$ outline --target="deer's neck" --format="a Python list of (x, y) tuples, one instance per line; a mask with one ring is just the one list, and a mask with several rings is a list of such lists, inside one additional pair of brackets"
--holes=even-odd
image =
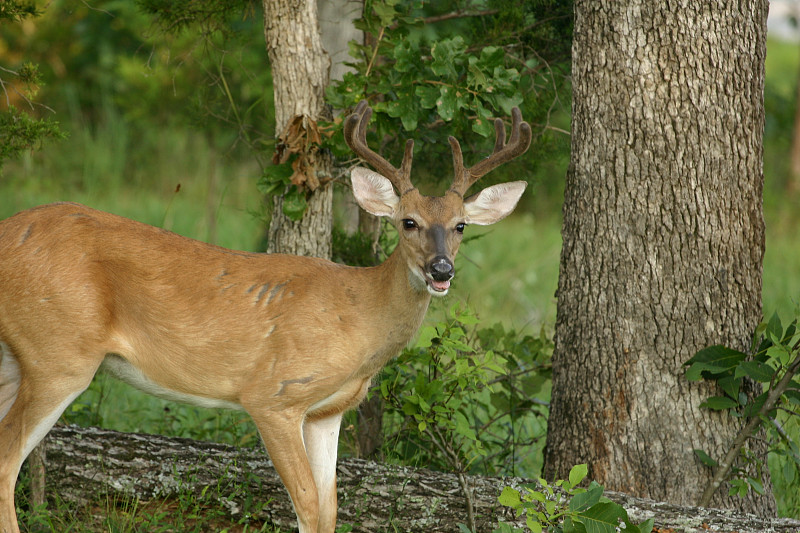
[(405, 308), (413, 315), (424, 316), (430, 302), (431, 296), (424, 283), (412, 273), (409, 267), (409, 262), (401, 250), (397, 249), (384, 262), (375, 269), (382, 281), (378, 284), (386, 288), (381, 292), (388, 298), (395, 313), (401, 308)]
[(380, 331), (382, 348), (376, 357), (384, 363), (404, 348), (416, 333), (424, 317), (431, 299), (431, 296), (424, 287), (420, 287), (409, 270), (406, 258), (396, 249), (393, 254), (382, 264), (369, 270), (370, 274), (368, 282), (372, 288), (375, 303), (370, 320), (375, 322), (375, 331)]

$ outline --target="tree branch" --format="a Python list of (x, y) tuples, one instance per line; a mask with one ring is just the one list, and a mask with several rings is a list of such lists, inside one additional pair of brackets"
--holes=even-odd
[(709, 482), (703, 494), (698, 502), (698, 506), (707, 507), (715, 493), (726, 479), (734, 463), (746, 441), (751, 437), (761, 423), (761, 418), (774, 408), (783, 393), (788, 388), (794, 375), (800, 367), (800, 355), (799, 353), (776, 386), (771, 388), (766, 400), (759, 411), (748, 419), (747, 423), (738, 434), (727, 453)]
[[(255, 521), (267, 521), (289, 531), (295, 527), (295, 517), (287, 494), (263, 449), (239, 449), (225, 445), (152, 435), (124, 434), (95, 428), (55, 427), (47, 441), (47, 472), (50, 496), (81, 504), (95, 502), (102, 498), (165, 501), (182, 494), (196, 494), (205, 506), (218, 503), (221, 511), (233, 521), (240, 521), (247, 513)], [(455, 531), (456, 524), (465, 522), (463, 490), (458, 475), (345, 458), (338, 461), (339, 524), (352, 524), (352, 532), (398, 531), (434, 533)], [(730, 511), (679, 506), (631, 497), (607, 490), (604, 495), (626, 508), (633, 522), (655, 517), (656, 528), (683, 533), (702, 533), (709, 530), (720, 531), (791, 533), (800, 530), (800, 520), (764, 519)], [(535, 484), (534, 480), (464, 475), (474, 499), (476, 531), (493, 531), (499, 519), (521, 529), (526, 523), (496, 501), (503, 487), (511, 486), (520, 491), (525, 484)]]

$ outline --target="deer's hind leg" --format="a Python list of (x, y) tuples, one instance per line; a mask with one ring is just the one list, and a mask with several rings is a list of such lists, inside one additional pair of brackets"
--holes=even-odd
[(82, 368), (74, 366), (68, 369), (48, 369), (39, 373), (41, 362), (35, 361), (27, 367), (22, 364), (19, 355), (14, 353), (8, 345), (0, 341), (0, 533), (19, 533), (15, 511), (14, 490), (17, 476), (24, 460), (47, 433), (70, 403), (87, 388), (98, 365)]

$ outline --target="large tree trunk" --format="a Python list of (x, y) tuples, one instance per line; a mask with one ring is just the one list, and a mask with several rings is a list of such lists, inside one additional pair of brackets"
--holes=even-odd
[[(572, 156), (566, 184), (553, 373), (553, 392), (545, 461), (545, 476), (562, 479), (574, 464), (588, 462), (591, 476), (612, 490), (674, 503), (695, 504), (712, 473), (695, 458), (694, 448), (720, 458), (741, 426), (731, 416), (698, 408), (711, 389), (685, 380), (682, 364), (700, 348), (719, 343), (746, 350), (761, 315), (761, 272), (764, 247), (762, 150), (764, 65), (766, 46), (767, 0), (654, 3), (641, 0), (606, 2), (577, 0), (574, 7)], [(766, 471), (766, 497), (729, 498), (723, 485), (712, 504), (771, 516), (776, 510)]]
[[(295, 516), (288, 496), (263, 449), (239, 449), (225, 445), (152, 435), (126, 434), (95, 428), (55, 427), (47, 443), (51, 497), (82, 504), (106, 502), (93, 508), (93, 514), (115, 501), (124, 503), (126, 497), (148, 501), (164, 502), (164, 508), (171, 508), (169, 499), (193, 494), (204, 509), (225, 509), (232, 522), (240, 521), (246, 512), (253, 522), (268, 521), (290, 532), (295, 526)], [(399, 531), (433, 533), (458, 531), (457, 523), (465, 523), (464, 497), (456, 475), (353, 459), (343, 459), (338, 464), (339, 525), (351, 524), (355, 532)], [(761, 520), (728, 512), (674, 506), (633, 498), (619, 493), (606, 493), (608, 497), (624, 506), (633, 520), (642, 521), (653, 516), (658, 530), (681, 532), (736, 531), (740, 533), (791, 532), (800, 529), (800, 521), (784, 519)], [(469, 477), (477, 512), (477, 532), (491, 532), (500, 519), (521, 528), (525, 519), (515, 518), (508, 508), (499, 505), (497, 499), (503, 487), (536, 483), (518, 478), (493, 478)]]
[[(324, 92), (328, 82), (330, 61), (322, 46), (317, 15), (317, 4), (315, 0), (263, 0), (265, 23), (265, 38), (273, 75), (276, 124), (276, 134), (280, 135), (295, 116), (302, 116), (315, 123), (325, 115)], [(316, 173), (323, 185), (310, 192), (307, 199), (308, 207), (302, 219), (296, 223), (283, 214), (283, 197), (277, 196), (274, 201), (272, 220), (268, 234), (268, 251), (301, 255), (310, 255), (329, 258), (331, 254), (332, 188), (324, 182), (332, 175), (330, 157), (319, 157), (317, 161)]]

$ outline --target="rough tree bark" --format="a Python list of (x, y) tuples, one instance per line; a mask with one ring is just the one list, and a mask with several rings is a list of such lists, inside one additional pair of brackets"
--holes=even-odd
[[(306, 118), (305, 126), (311, 127), (310, 121), (315, 123), (325, 115), (324, 92), (328, 82), (330, 60), (322, 46), (317, 15), (317, 4), (315, 0), (263, 0), (265, 24), (265, 39), (273, 75), (276, 122), (276, 136), (280, 136), (294, 117), (299, 116)], [(283, 196), (275, 196), (272, 219), (268, 234), (268, 251), (329, 258), (331, 253), (332, 189), (326, 182), (332, 174), (332, 163), (329, 157), (318, 157), (315, 173), (322, 185), (309, 193), (307, 208), (302, 220), (294, 222), (283, 214)]]
[[(196, 495), (206, 505), (226, 509), (233, 521), (248, 511), (254, 521), (267, 520), (283, 528), (294, 528), (295, 517), (289, 498), (263, 449), (239, 449), (224, 445), (153, 435), (127, 434), (94, 428), (56, 427), (51, 432), (47, 447), (51, 497), (83, 504), (104, 501), (107, 494), (110, 501), (132, 497), (145, 501), (161, 501), (189, 493)], [(457, 524), (465, 521), (464, 500), (456, 475), (344, 458), (338, 466), (340, 513), (339, 524), (352, 524), (356, 532), (400, 531), (433, 533), (458, 531)], [(792, 532), (800, 529), (800, 521), (784, 519), (765, 520), (729, 511), (717, 511), (671, 505), (639, 499), (616, 493), (608, 493), (609, 498), (625, 506), (633, 520), (640, 521), (653, 517), (659, 530), (681, 532), (736, 531), (740, 533)], [(470, 477), (470, 485), (474, 487), (479, 533), (491, 531), (500, 519), (522, 528), (525, 521), (514, 517), (496, 501), (500, 492), (506, 484), (518, 488), (533, 481), (516, 478)], [(262, 507), (254, 503), (267, 503)]]
[[(577, 0), (574, 6), (572, 155), (566, 183), (553, 374), (553, 392), (545, 461), (545, 477), (563, 479), (574, 464), (588, 462), (591, 477), (612, 490), (679, 504), (696, 504), (712, 473), (696, 459), (693, 448), (720, 458), (740, 427), (729, 415), (698, 408), (711, 391), (707, 385), (687, 382), (681, 365), (700, 348), (719, 343), (746, 350), (761, 315), (761, 273), (764, 245), (762, 152), (764, 64), (766, 49), (767, 0), (672, 2)], [(713, 505), (773, 516), (776, 507), (765, 467), (766, 497), (729, 498), (725, 486), (716, 494)]]

